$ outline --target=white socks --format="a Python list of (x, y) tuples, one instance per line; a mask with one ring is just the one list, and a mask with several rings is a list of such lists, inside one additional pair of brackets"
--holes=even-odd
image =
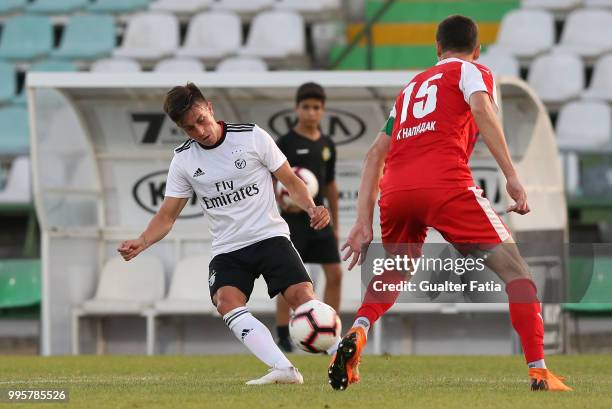
[(545, 360), (543, 359), (539, 359), (541, 360), (530, 362), (528, 364), (528, 368), (546, 368)]
[[(365, 317), (357, 317), (357, 318), (354, 323), (353, 322), (352, 328), (356, 327), (360, 327), (363, 328), (366, 336), (367, 337), (371, 325), (369, 320)], [(325, 352), (329, 355), (332, 355), (337, 351), (339, 343), (340, 343), (341, 339), (339, 339)]]
[(366, 337), (367, 337), (371, 324), (368, 318), (364, 317), (357, 317), (352, 327), (362, 327), (364, 330)]
[(280, 369), (292, 367), (293, 366), (278, 347), (274, 341), (268, 328), (264, 325), (251, 314), (246, 307), (239, 307), (232, 310), (223, 316), (223, 320), (236, 337), (259, 359), (270, 367), (275, 367)]

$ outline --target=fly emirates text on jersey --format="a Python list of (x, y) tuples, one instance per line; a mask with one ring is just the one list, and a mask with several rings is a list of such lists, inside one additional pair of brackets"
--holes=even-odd
[(256, 183), (241, 187), (234, 190), (234, 181), (221, 181), (215, 183), (215, 186), (220, 195), (213, 197), (202, 197), (202, 200), (207, 210), (227, 206), (231, 204), (259, 194), (260, 190)]

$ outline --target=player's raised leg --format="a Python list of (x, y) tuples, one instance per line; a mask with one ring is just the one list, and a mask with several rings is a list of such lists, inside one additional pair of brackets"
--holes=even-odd
[(343, 390), (347, 388), (349, 384), (360, 382), (358, 366), (361, 360), (361, 354), (367, 342), (367, 338), (370, 327), (388, 310), (392, 307), (399, 295), (399, 291), (387, 291), (379, 292), (374, 290), (374, 281), (381, 282), (385, 285), (397, 283), (410, 278), (406, 274), (390, 270), (372, 280), (369, 284), (362, 303), (356, 314), (355, 321), (345, 336), (341, 339), (336, 348), (331, 349), (327, 352), (334, 355), (328, 370), (329, 382), (333, 389)]
[(261, 378), (247, 382), (248, 385), (279, 383), (299, 384), (303, 383), (303, 377), (299, 372), (276, 345), (268, 328), (251, 314), (246, 306), (247, 297), (240, 289), (230, 286), (219, 287), (212, 300), (216, 303), (218, 312), (222, 315), (225, 323), (235, 336), (259, 359), (270, 367), (269, 373)]

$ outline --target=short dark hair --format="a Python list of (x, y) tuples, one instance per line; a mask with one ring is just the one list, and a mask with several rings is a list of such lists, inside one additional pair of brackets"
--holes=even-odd
[(460, 15), (452, 15), (443, 20), (438, 26), (436, 34), (436, 40), (440, 45), (442, 51), (472, 52), (478, 44), (478, 28), (476, 24), (471, 18)]
[(206, 103), (207, 101), (200, 89), (193, 82), (189, 82), (184, 86), (177, 86), (171, 89), (166, 95), (163, 108), (165, 113), (176, 123), (180, 125), (180, 121), (185, 113), (190, 110), (195, 103), (200, 102)]
[(318, 100), (324, 104), (326, 100), (326, 95), (324, 90), (322, 86), (316, 83), (312, 82), (308, 82), (301, 85), (298, 89), (296, 93), (296, 106), (302, 101), (306, 99), (314, 99)]

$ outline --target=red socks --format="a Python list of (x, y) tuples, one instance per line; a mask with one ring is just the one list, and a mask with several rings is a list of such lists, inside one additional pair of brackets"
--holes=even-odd
[(382, 275), (373, 277), (369, 284), (364, 297), (363, 303), (357, 312), (356, 317), (365, 317), (369, 320), (371, 325), (375, 323), (383, 314), (393, 306), (399, 295), (399, 291), (384, 290), (386, 285), (392, 284), (399, 284), (407, 279), (405, 275), (396, 271), (385, 271)]
[[(534, 362), (544, 358), (543, 340), (544, 336), (544, 327), (540, 303), (537, 297), (537, 288), (531, 279), (516, 279), (506, 284), (506, 291), (508, 295), (511, 323), (520, 337), (525, 357), (527, 362)], [(387, 271), (383, 275), (374, 277), (369, 284), (362, 304), (355, 317), (365, 317), (373, 324), (392, 307), (399, 295), (399, 291), (381, 291), (383, 284), (398, 284), (405, 280), (404, 274), (394, 271)]]
[(520, 337), (525, 357), (527, 362), (533, 362), (544, 358), (543, 337), (544, 339), (544, 327), (540, 303), (537, 297), (537, 288), (531, 279), (516, 279), (506, 284), (506, 290), (509, 300), (510, 317), (513, 326)]

